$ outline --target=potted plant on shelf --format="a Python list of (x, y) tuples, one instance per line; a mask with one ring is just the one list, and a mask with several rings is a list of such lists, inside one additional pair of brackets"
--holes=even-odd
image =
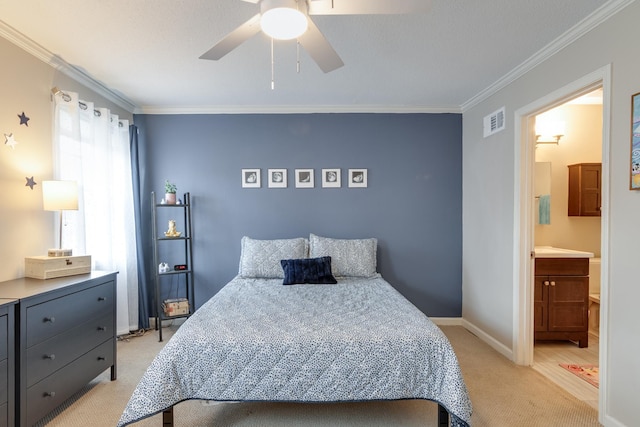
[(168, 204), (176, 204), (176, 196), (177, 188), (175, 184), (171, 183), (167, 180), (165, 182), (165, 203)]

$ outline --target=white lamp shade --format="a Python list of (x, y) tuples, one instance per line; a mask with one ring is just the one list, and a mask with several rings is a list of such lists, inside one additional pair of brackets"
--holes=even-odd
[(71, 210), (78, 210), (78, 198), (77, 181), (42, 181), (43, 201), (43, 208), (48, 211)]
[(261, 7), (262, 12), (260, 23), (262, 31), (274, 39), (287, 40), (297, 38), (307, 30), (308, 24), (307, 18), (304, 13), (298, 10), (295, 0), (262, 0)]

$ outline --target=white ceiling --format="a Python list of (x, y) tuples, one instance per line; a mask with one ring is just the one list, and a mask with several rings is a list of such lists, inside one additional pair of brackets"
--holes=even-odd
[(302, 49), (302, 70), (296, 74), (296, 42), (275, 42), (275, 90), (271, 90), (270, 41), (260, 33), (217, 62), (197, 59), (229, 32), (258, 12), (260, 6), (239, 0), (22, 0), (0, 2), (0, 34), (52, 63), (61, 60), (106, 88), (129, 108), (139, 112), (390, 111), (460, 111), (481, 93), (522, 66), (535, 55), (545, 51), (550, 43), (564, 43), (586, 30), (623, 0), (434, 0), (430, 13), (420, 15), (314, 16), (313, 20), (343, 60), (345, 66), (325, 75)]

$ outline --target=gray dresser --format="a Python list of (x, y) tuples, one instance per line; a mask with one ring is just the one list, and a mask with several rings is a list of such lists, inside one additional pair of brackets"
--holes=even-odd
[(28, 278), (23, 278), (0, 283), (0, 298), (13, 298), (18, 300), (16, 308), (16, 371), (15, 385), (16, 393), (15, 416), (19, 426), (31, 426), (58, 406), (93, 379), (107, 369), (111, 369), (111, 381), (116, 379), (116, 272), (93, 272), (87, 274), (44, 280)]
[(15, 365), (14, 326), (14, 306), (17, 301), (10, 299), (0, 299), (0, 427), (11, 426), (15, 425)]

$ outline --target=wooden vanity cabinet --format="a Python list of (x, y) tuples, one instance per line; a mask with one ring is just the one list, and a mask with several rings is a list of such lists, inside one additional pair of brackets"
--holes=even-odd
[(601, 163), (581, 163), (568, 166), (568, 216), (601, 216)]
[(581, 349), (588, 346), (589, 262), (588, 258), (535, 258), (534, 304), (534, 340), (566, 340), (577, 341)]

